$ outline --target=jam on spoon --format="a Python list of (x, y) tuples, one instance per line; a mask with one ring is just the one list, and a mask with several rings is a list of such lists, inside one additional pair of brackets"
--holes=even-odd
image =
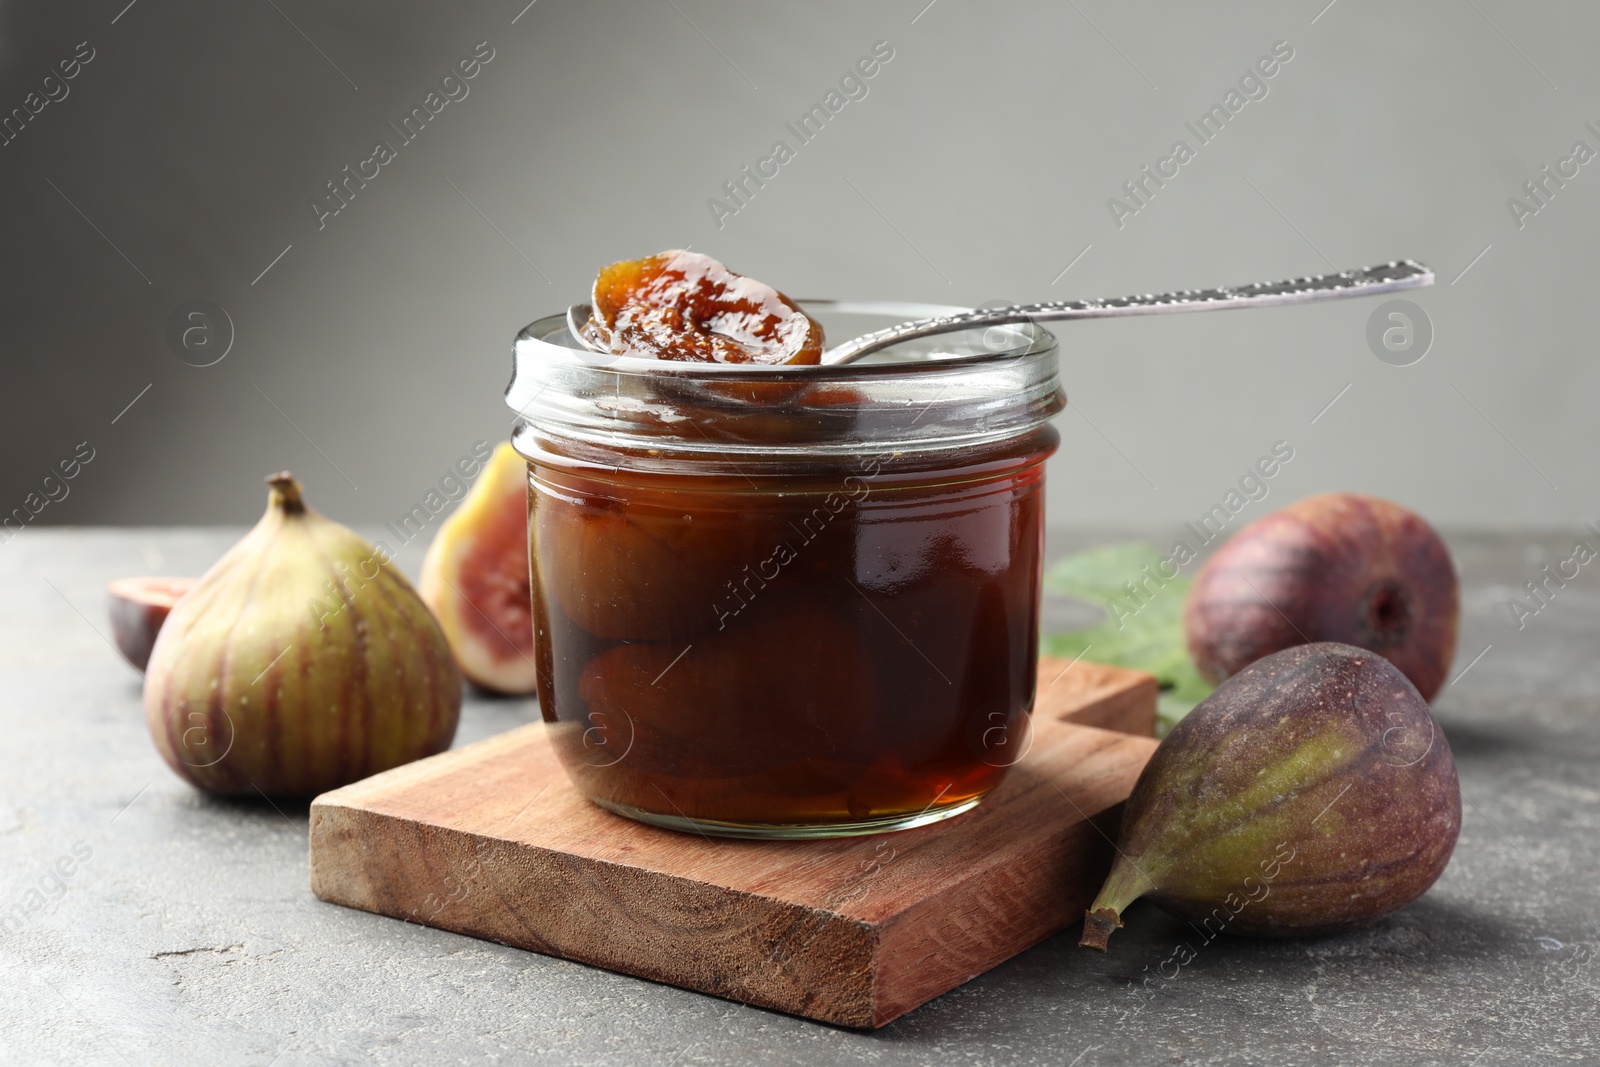
[(640, 259), (614, 263), (600, 270), (593, 289), (591, 316), (584, 327), (585, 338), (607, 352), (667, 360), (768, 365), (819, 364), (824, 344), (823, 329), (784, 294), (756, 280), (732, 272), (715, 259), (700, 253), (672, 250)]

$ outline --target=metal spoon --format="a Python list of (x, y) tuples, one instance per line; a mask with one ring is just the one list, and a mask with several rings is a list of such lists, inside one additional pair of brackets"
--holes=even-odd
[[(823, 352), (821, 363), (840, 366), (904, 341), (951, 332), (1019, 323), (1270, 306), (1376, 295), (1432, 285), (1435, 277), (1430, 269), (1415, 260), (1402, 260), (1355, 270), (1266, 283), (1138, 295), (1103, 300), (1057, 301), (1004, 307), (910, 321), (850, 339)], [(589, 304), (571, 304), (566, 315), (570, 332), (588, 351), (605, 352), (581, 330), (592, 312)]]

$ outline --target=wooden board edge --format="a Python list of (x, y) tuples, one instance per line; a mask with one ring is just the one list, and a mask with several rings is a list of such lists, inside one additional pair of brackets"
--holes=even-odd
[[(879, 1028), (1078, 923), (1108, 873), (1124, 805), (1120, 802), (1064, 829), (1051, 849), (1041, 852), (1053, 861), (1044, 869), (1009, 881), (1010, 894), (997, 893), (992, 879), (963, 879), (937, 901), (925, 901), (897, 917), (880, 932), (880, 964), (892, 956), (916, 960), (915, 965), (879, 966), (880, 981), (875, 984), (872, 1028)], [(941, 913), (945, 920), (930, 928), (923, 919), (923, 911)], [(950, 916), (960, 913), (976, 917), (976, 927), (959, 925)]]
[(451, 773), (458, 765), (480, 758), (483, 752), (520, 744), (520, 735), (530, 731), (546, 729), (543, 720), (535, 720), (465, 745), (403, 764), (318, 795), (312, 802), (313, 810), (319, 805), (354, 806), (364, 801), (376, 800), (422, 782)]
[[(323, 901), (572, 961), (852, 1029), (872, 1028), (877, 929), (838, 913), (783, 902), (686, 878), (426, 824), (329, 801), (324, 797), (313, 804), (311, 824), (311, 888)], [(670, 931), (677, 948), (665, 953), (656, 945), (652, 954), (676, 961), (675, 968), (640, 967), (642, 956), (628, 957), (626, 940), (603, 936), (610, 925), (653, 913), (705, 917), (742, 911), (750, 913), (732, 924), (734, 959), (712, 959), (716, 944), (693, 937), (689, 926)], [(574, 880), (600, 881), (617, 896), (614, 918), (589, 915), (581, 930), (563, 936), (553, 928), (565, 915), (562, 902), (584, 905), (596, 894), (563, 894), (558, 883)], [(738, 951), (749, 944), (741, 981), (727, 982), (716, 971), (739, 970)], [(481, 895), (476, 908), (452, 909), (468, 892)], [(658, 940), (665, 926), (645, 920)]]
[(1143, 737), (1155, 737), (1159, 684), (1154, 675), (1143, 672), (1128, 670), (1113, 684), (1104, 685), (1089, 705), (1056, 715), (1059, 721), (1111, 730)]

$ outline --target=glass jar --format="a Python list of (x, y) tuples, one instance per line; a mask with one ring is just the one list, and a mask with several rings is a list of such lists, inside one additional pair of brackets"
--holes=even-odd
[[(922, 339), (842, 367), (763, 368), (605, 356), (584, 352), (568, 334), (564, 317), (551, 315), (519, 333), (507, 402), (519, 415), (512, 441), (528, 462), (531, 569), (539, 702), (560, 757), (580, 791), (605, 808), (656, 825), (730, 836), (787, 838), (872, 833), (920, 825), (966, 812), (999, 782), (1014, 759), (1034, 700), (1043, 537), (1043, 464), (1059, 442), (1050, 420), (1063, 406), (1055, 337), (1032, 323)], [(855, 336), (905, 319), (960, 310), (923, 305), (808, 302), (804, 306), (834, 338)]]

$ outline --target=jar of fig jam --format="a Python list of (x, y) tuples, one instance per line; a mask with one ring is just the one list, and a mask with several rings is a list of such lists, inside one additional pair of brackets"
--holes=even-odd
[[(906, 828), (954, 816), (975, 806), (1012, 764), (1034, 699), (1043, 536), (1043, 464), (1059, 442), (1050, 420), (1063, 406), (1054, 336), (1033, 324), (921, 339), (847, 366), (760, 367), (588, 354), (568, 334), (564, 316), (535, 321), (517, 337), (508, 404), (520, 414), (512, 440), (529, 467), (529, 530), (539, 702), (561, 758), (578, 788), (603, 808), (649, 823), (710, 834), (774, 838), (837, 836)], [(804, 308), (838, 339), (952, 309), (927, 306), (813, 302)]]

